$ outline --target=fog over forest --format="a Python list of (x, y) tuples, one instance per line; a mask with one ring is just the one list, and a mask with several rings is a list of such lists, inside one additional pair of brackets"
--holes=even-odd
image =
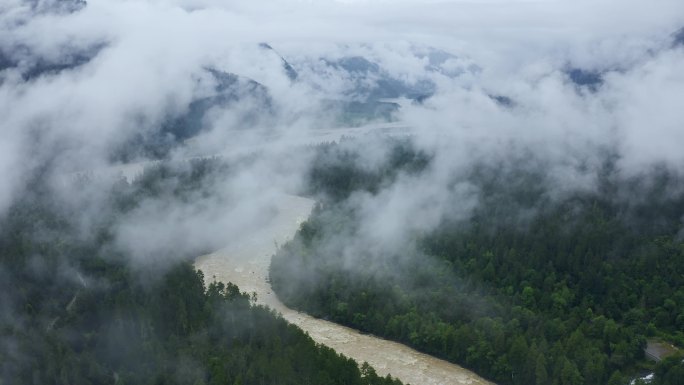
[[(543, 202), (558, 202), (577, 192), (599, 192), (607, 172), (617, 181), (640, 177), (647, 186), (656, 169), (680, 179), (684, 162), (684, 3), (680, 0), (639, 1), (635, 0), (260, 0), (3, 0), (0, 9), (0, 218), (11, 217), (12, 206), (39, 187), (69, 213), (78, 239), (100, 239), (96, 229), (106, 226), (112, 230), (106, 247), (131, 254), (130, 266), (148, 280), (150, 268), (166, 271), (175, 262), (218, 249), (251, 234), (273, 216), (274, 202), (285, 193), (325, 199), (306, 187), (317, 159), (312, 147), (331, 140), (355, 153), (354, 166), (372, 173), (386, 166), (393, 154), (388, 139), (409, 139), (415, 151), (430, 159), (420, 172), (402, 172), (370, 190), (352, 192), (343, 205), (356, 213), (358, 228), (327, 239), (328, 247), (342, 249), (347, 268), (366, 270), (356, 259), (359, 254), (386, 255), (417, 247), (414, 241), (446, 224), (468, 220), (482, 202), (483, 189), (467, 177), (476, 166), (511, 171), (526, 167), (543, 171)], [(173, 194), (149, 194), (121, 214), (112, 207), (112, 186), (127, 176), (130, 183), (150, 162), (163, 161), (182, 174), (191, 169), (189, 158), (218, 157), (230, 166), (203, 181), (202, 188), (180, 198)], [(24, 329), (12, 292), (0, 294), (0, 321)], [(90, 280), (77, 266), (64, 260), (57, 275), (67, 281)], [(521, 229), (538, 208), (533, 204), (514, 213)], [(684, 183), (669, 184), (664, 196), (684, 194)], [(182, 189), (183, 178), (170, 178), (162, 189)], [(12, 343), (0, 343), (4, 356), (18, 356)], [(624, 191), (620, 199), (638, 203), (644, 196)], [(7, 269), (0, 263), (0, 280)]]
[[(682, 163), (681, 103), (684, 79), (679, 70), (684, 50), (675, 33), (684, 25), (682, 4), (677, 1), (660, 1), (655, 5), (637, 1), (504, 1), (471, 2), (459, 1), (270, 1), (266, 2), (164, 1), (10, 1), (2, 5), (0, 48), (1, 58), (2, 174), (6, 177), (0, 192), (0, 209), (4, 209), (22, 192), (27, 175), (40, 171), (44, 178), (57, 178), (66, 173), (101, 169), (112, 163), (141, 161), (155, 154), (138, 142), (169, 147), (163, 156), (174, 158), (261, 150), (259, 160), (230, 180), (217, 184), (217, 194), (227, 194), (242, 207), (232, 217), (248, 218), (273, 191), (293, 189), (307, 167), (306, 159), (289, 158), (286, 166), (280, 161), (285, 147), (313, 130), (345, 125), (332, 121), (338, 101), (369, 101), (379, 96), (410, 98), (421, 92), (422, 103), (404, 103), (392, 118), (408, 125), (417, 142), (435, 156), (434, 166), (421, 182), (431, 191), (414, 195), (400, 183), (386, 189), (387, 199), (367, 203), (379, 215), (398, 204), (407, 219), (430, 198), (430, 211), (420, 214), (417, 226), (433, 225), (450, 175), (475, 160), (505, 158), (508, 153), (529, 151), (548, 162), (559, 188), (590, 187), (600, 155), (609, 152), (618, 157), (620, 173), (640, 173), (658, 163), (675, 167)], [(193, 111), (196, 126), (190, 134), (174, 131), (174, 120)], [(219, 108), (192, 109), (229, 87)], [(350, 58), (363, 58), (373, 69), (334, 64)], [(370, 166), (384, 156), (370, 149), (364, 160)], [(197, 208), (198, 222), (220, 221)], [(215, 73), (236, 76), (235, 85), (217, 77)]]

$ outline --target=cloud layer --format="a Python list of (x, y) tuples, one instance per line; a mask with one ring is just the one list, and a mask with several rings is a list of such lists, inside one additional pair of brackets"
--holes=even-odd
[[(592, 188), (592, 167), (603, 150), (617, 151), (622, 173), (638, 173), (659, 162), (678, 168), (682, 164), (684, 79), (684, 48), (673, 46), (673, 33), (684, 25), (684, 4), (680, 1), (482, 1), (306, 1), (284, 0), (226, 2), (215, 0), (141, 1), (92, 0), (84, 7), (56, 2), (11, 0), (0, 6), (0, 171), (0, 212), (4, 211), (22, 189), (27, 176), (41, 169), (56, 177), (80, 170), (100, 170), (109, 166), (116, 151), (139, 138), (164, 137), (168, 123), (192, 110), (192, 102), (222, 97), (219, 80), (207, 69), (239, 76), (243, 83), (256, 82), (268, 91), (269, 103), (246, 97), (210, 108), (202, 118), (202, 133), (172, 150), (175, 158), (221, 153), (230, 157), (257, 151), (261, 159), (240, 170), (233, 179), (215, 184), (215, 199), (203, 202), (209, 207), (169, 206), (169, 202), (151, 202), (121, 222), (122, 243), (145, 249), (183, 233), (196, 238), (198, 243), (218, 244), (223, 234), (232, 231), (228, 223), (250, 221), (278, 193), (295, 190), (307, 168), (306, 156), (292, 157), (292, 144), (316, 142), (314, 129), (335, 125), (328, 101), (346, 99), (362, 86), (374, 87), (384, 78), (410, 85), (434, 84), (434, 96), (418, 104), (404, 100), (396, 118), (410, 126), (417, 143), (435, 155), (435, 166), (420, 180), (426, 191), (411, 188), (415, 181), (401, 179), (378, 194), (360, 199), (369, 228), (382, 228), (377, 237), (388, 240), (437, 225), (448, 195), (454, 193), (451, 177), (476, 160), (504, 158), (510, 152), (528, 150), (547, 160), (559, 188)], [(360, 75), (328, 64), (351, 57), (363, 57), (378, 67), (378, 72)], [(597, 75), (602, 81), (594, 87), (578, 85), (568, 74), (573, 68)], [(289, 77), (283, 58), (299, 73), (296, 81)], [(458, 191), (470, 200), (472, 192), (469, 186), (460, 186)], [(246, 125), (245, 114), (264, 118)], [(231, 203), (226, 206), (225, 193), (230, 190)], [(276, 51), (258, 46), (267, 41)]]

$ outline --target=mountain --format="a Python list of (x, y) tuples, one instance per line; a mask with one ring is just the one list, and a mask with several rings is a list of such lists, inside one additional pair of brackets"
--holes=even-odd
[(474, 74), (480, 73), (482, 69), (474, 63), (443, 50), (431, 47), (413, 47), (414, 55), (419, 58), (427, 61), (426, 71), (439, 73), (448, 77), (453, 78), (469, 73)]
[(675, 47), (679, 47), (684, 46), (684, 27), (681, 28), (681, 29), (677, 31), (674, 35), (672, 46)]
[(354, 83), (354, 87), (346, 96), (351, 97), (360, 101), (376, 101), (380, 99), (391, 99), (404, 97), (410, 99), (417, 99), (429, 97), (436, 91), (436, 85), (430, 79), (422, 79), (412, 83), (393, 76), (378, 64), (367, 59), (361, 56), (350, 56), (335, 60), (323, 60), (329, 68), (342, 73)]
[(79, 11), (87, 6), (87, 2), (84, 0), (24, 0), (25, 4), (29, 5), (32, 11), (39, 14), (44, 14), (49, 13), (58, 14), (73, 13)]
[(213, 95), (195, 100), (189, 106), (188, 112), (163, 127), (162, 132), (173, 134), (176, 139), (181, 140), (187, 139), (196, 135), (206, 128), (205, 116), (213, 109), (227, 109), (239, 102), (248, 99), (256, 101), (257, 108), (245, 112), (239, 119), (244, 125), (250, 125), (256, 122), (264, 112), (272, 112), (273, 102), (267, 87), (251, 79), (242, 77), (235, 74), (214, 69), (208, 68), (207, 71), (216, 83)]
[(102, 51), (106, 45), (101, 43), (85, 47), (61, 47), (57, 56), (37, 52), (26, 46), (0, 47), (0, 82), (5, 71), (17, 71), (23, 80), (28, 81), (44, 76), (59, 74), (64, 71), (74, 69), (88, 63)]
[(502, 95), (488, 95), (489, 97), (499, 105), (503, 107), (513, 107), (515, 106), (515, 102), (509, 97)]
[(292, 81), (297, 80), (298, 76), (297, 72), (284, 57), (283, 57), (268, 44), (266, 43), (259, 43), (259, 47), (276, 55), (279, 57), (282, 63), (282, 66), (288, 78)]
[(139, 156), (158, 158), (163, 158), (175, 147), (185, 140), (192, 138), (209, 129), (212, 123), (210, 120), (222, 111), (226, 111), (245, 101), (251, 108), (243, 109), (235, 109), (233, 120), (241, 129), (255, 126), (265, 119), (267, 120), (275, 114), (273, 100), (267, 87), (260, 83), (245, 77), (212, 68), (206, 68), (204, 72), (210, 76), (206, 77), (214, 84), (210, 95), (198, 98), (192, 101), (185, 112), (179, 115), (170, 115), (158, 130), (142, 130), (116, 149), (111, 156), (114, 160), (129, 161)]
[(585, 88), (593, 92), (595, 92), (603, 83), (603, 78), (601, 73), (597, 71), (587, 70), (579, 68), (569, 68), (564, 71), (569, 80), (577, 86), (581, 88)]

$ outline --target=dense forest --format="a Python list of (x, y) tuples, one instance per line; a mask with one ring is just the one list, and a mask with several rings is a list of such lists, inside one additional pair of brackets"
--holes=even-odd
[[(131, 256), (113, 245), (111, 227), (117, 217), (139, 205), (142, 199), (165, 196), (180, 200), (201, 199), (207, 181), (232, 169), (219, 159), (194, 160), (183, 166), (162, 163), (149, 167), (131, 183), (123, 179), (113, 184), (98, 208), (99, 218), (84, 231), (80, 222), (85, 207), (70, 205), (51, 189), (41, 176), (29, 180), (23, 195), (0, 221), (0, 384), (345, 384), (401, 384), (395, 379), (379, 377), (366, 363), (360, 367), (356, 362), (314, 342), (309, 336), (265, 307), (255, 305), (251, 297), (232, 284), (210, 283), (191, 264), (192, 254), (179, 259), (171, 258), (165, 266), (133, 266)], [(78, 187), (86, 190), (98, 181), (93, 176), (73, 177)]]
[[(295, 239), (280, 250), (271, 263), (271, 281), (278, 295), (289, 306), (386, 338), (393, 339), (469, 368), (500, 384), (577, 385), (583, 384), (612, 385), (626, 384), (641, 373), (655, 371), (654, 385), (683, 384), (684, 368), (681, 354), (670, 357), (655, 365), (644, 358), (644, 349), (648, 340), (660, 340), (684, 347), (684, 246), (680, 232), (684, 206), (684, 177), (662, 166), (624, 178), (616, 170), (617, 158), (607, 156), (595, 172), (595, 187), (559, 190), (545, 162), (530, 155), (496, 162), (476, 162), (464, 172), (454, 174), (454, 182), (465, 181), (476, 187), (479, 203), (467, 218), (446, 218), (437, 229), (417, 235), (412, 245), (385, 254), (363, 249), (344, 249), (358, 234), (362, 214), (353, 199), (355, 193), (375, 194), (400, 176), (418, 175), (431, 166), (431, 156), (416, 149), (409, 140), (391, 140), (386, 161), (371, 170), (360, 162), (363, 143), (322, 144), (309, 177), (309, 192), (321, 199), (310, 219), (302, 225)], [(457, 210), (460, 198), (455, 194), (451, 202)]]

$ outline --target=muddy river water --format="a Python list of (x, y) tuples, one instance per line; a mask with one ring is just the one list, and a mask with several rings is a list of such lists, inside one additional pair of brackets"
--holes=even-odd
[(352, 329), (330, 322), (312, 317), (286, 307), (280, 302), (268, 283), (268, 269), (271, 257), (279, 246), (291, 238), (297, 230), (300, 223), (308, 217), (315, 201), (305, 198), (283, 194), (274, 204), (276, 209), (268, 222), (258, 230), (221, 250), (199, 257), (194, 266), (203, 271), (207, 282), (215, 281), (230, 282), (238, 285), (242, 291), (257, 294), (257, 303), (266, 305), (277, 311), (289, 322), (299, 327), (310, 335), (316, 342), (327, 346), (361, 363), (366, 361), (381, 375), (390, 374), (405, 383), (416, 385), (492, 384), (475, 374), (461, 367), (416, 351), (401, 344), (364, 334)]

